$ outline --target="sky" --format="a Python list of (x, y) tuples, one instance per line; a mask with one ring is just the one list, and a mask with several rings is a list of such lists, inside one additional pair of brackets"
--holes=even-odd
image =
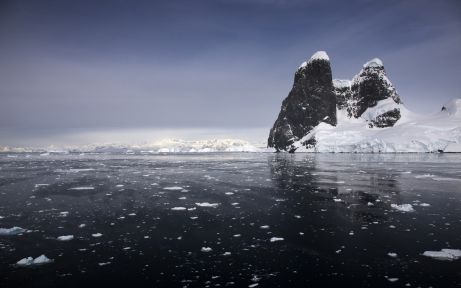
[(188, 138), (232, 137), (253, 140), (265, 140), (279, 112), (282, 100), (288, 95), (296, 68), (318, 50), (325, 50), (329, 54), (334, 78), (350, 79), (359, 72), (364, 63), (374, 57), (382, 58), (389, 77), (408, 109), (421, 113), (433, 113), (452, 98), (461, 97), (461, 1), (440, 1), (418, 0), (413, 1), (331, 0), (193, 0), (146, 1), (126, 0), (66, 0), (16, 1), (0, 0), (0, 145), (38, 145), (66, 143), (142, 141), (165, 137)]

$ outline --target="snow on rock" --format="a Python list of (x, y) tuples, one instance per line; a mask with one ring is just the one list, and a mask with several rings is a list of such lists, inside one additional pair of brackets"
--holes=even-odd
[(26, 229), (24, 229), (20, 227), (14, 226), (16, 227), (8, 228), (0, 228), (0, 236), (6, 236), (17, 235), (26, 232)]
[(74, 236), (72, 235), (63, 235), (65, 236), (61, 236), (57, 237), (57, 240), (60, 241), (70, 241), (74, 239)]
[(363, 65), (364, 68), (369, 67), (382, 67), (384, 66), (382, 60), (378, 58), (374, 58), (367, 62)]
[(31, 257), (27, 257), (20, 260), (15, 264), (18, 266), (23, 266), (23, 267), (27, 266), (40, 265), (47, 264), (53, 262), (53, 260), (49, 258), (42, 254), (43, 255), (41, 255), (34, 259)]
[(461, 250), (455, 249), (441, 249), (441, 251), (426, 251), (421, 255), (428, 257), (430, 257), (439, 260), (446, 260), (450, 261), (455, 260), (461, 258)]
[(402, 212), (413, 212), (415, 211), (412, 205), (410, 204), (400, 204), (402, 205), (395, 204), (391, 204), (391, 206), (392, 208)]
[(204, 202), (200, 203), (196, 203), (194, 204), (200, 207), (208, 207), (215, 208), (219, 206), (219, 203), (211, 203), (207, 202)]
[(309, 61), (310, 62), (318, 60), (321, 60), (330, 61), (328, 54), (324, 51), (316, 51), (311, 57)]

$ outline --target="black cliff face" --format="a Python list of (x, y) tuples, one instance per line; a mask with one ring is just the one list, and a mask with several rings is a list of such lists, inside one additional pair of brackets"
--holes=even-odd
[(336, 97), (333, 91), (332, 74), (329, 60), (323, 59), (312, 59), (304, 66), (299, 68), (295, 75), (293, 87), (288, 96), (283, 102), (281, 110), (268, 138), (268, 146), (274, 148), (278, 151), (285, 150), (293, 153), (296, 148), (290, 146), (296, 141), (302, 138), (321, 122), (336, 125)]
[(378, 101), (392, 98), (397, 103), (401, 103), (400, 98), (395, 89), (388, 79), (383, 65), (380, 63), (373, 65), (365, 66), (359, 74), (354, 79), (351, 88), (352, 96), (356, 103), (357, 107), (353, 116), (356, 118), (360, 117), (368, 108), (376, 106)]

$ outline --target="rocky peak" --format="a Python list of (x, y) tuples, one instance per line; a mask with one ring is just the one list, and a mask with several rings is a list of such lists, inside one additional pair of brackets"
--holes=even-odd
[(307, 61), (302, 64), (295, 73), (294, 82), (293, 86), (288, 96), (282, 103), (281, 110), (270, 133), (267, 146), (276, 148), (276, 150), (294, 151), (291, 146), (294, 142), (299, 140), (321, 122), (336, 125), (336, 98), (333, 92), (332, 74), (328, 55), (323, 51), (318, 51)]

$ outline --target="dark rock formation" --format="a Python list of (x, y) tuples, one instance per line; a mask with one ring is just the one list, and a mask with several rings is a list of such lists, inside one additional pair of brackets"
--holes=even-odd
[(274, 148), (278, 151), (286, 151), (293, 152), (302, 145), (308, 148), (314, 147), (318, 141), (313, 137), (306, 137), (310, 131), (322, 122), (335, 126), (337, 122), (336, 108), (347, 112), (345, 117), (352, 118), (361, 118), (367, 122), (369, 128), (381, 128), (393, 126), (401, 117), (400, 108), (398, 104), (402, 103), (393, 85), (387, 77), (382, 61), (376, 58), (366, 63), (358, 75), (351, 80), (332, 80), (332, 74), (329, 59), (325, 52), (321, 51), (314, 54), (309, 61), (303, 63), (296, 73), (293, 86), (287, 98), (283, 101), (281, 110), (269, 134), (268, 146)]
[(390, 110), (379, 115), (373, 119), (368, 124), (370, 128), (376, 127), (380, 128), (389, 127), (393, 126), (401, 117), (400, 110), (397, 108), (393, 108), (395, 109)]
[(308, 62), (303, 63), (296, 73), (293, 86), (287, 98), (283, 101), (280, 113), (271, 130), (268, 140), (268, 146), (273, 147), (278, 151), (282, 150), (292, 152), (297, 148), (291, 145), (302, 138), (321, 122), (336, 125), (336, 98), (333, 92), (332, 75), (330, 64), (327, 54), (323, 51), (319, 51), (313, 55)]
[[(365, 64), (359, 74), (354, 77), (352, 81), (344, 80), (334, 80), (334, 90), (338, 104), (338, 109), (347, 111), (347, 116), (356, 118), (363, 117), (363, 113), (369, 108), (374, 107), (382, 100), (391, 99), (398, 104), (402, 103), (398, 94), (386, 74), (382, 61), (376, 57)], [(378, 115), (373, 119), (364, 119), (370, 122), (368, 127), (378, 127), (380, 128), (393, 126), (401, 117), (399, 108), (393, 108), (392, 110), (386, 111), (380, 115)]]
[(387, 77), (382, 61), (379, 59), (375, 58), (365, 64), (360, 73), (354, 77), (351, 88), (353, 97), (355, 98), (357, 105), (357, 110), (355, 113), (354, 117), (358, 118), (365, 110), (376, 105), (378, 101), (392, 98), (397, 103), (401, 103), (400, 98), (392, 84)]

